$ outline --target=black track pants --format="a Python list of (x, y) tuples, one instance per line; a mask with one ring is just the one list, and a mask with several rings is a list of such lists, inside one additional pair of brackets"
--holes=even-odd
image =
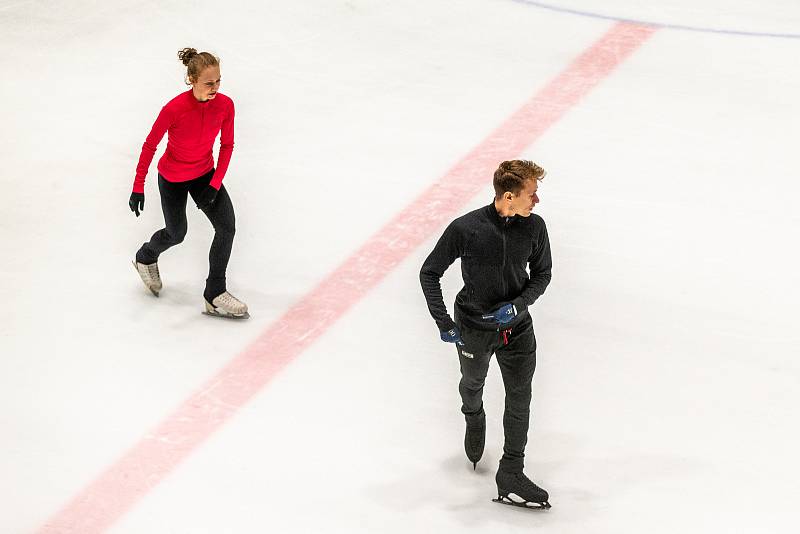
[(483, 407), (482, 394), (491, 356), (496, 353), (505, 389), (505, 408), (503, 421), (505, 438), (504, 453), (500, 461), (500, 468), (507, 471), (521, 471), (524, 465), (524, 452), (527, 441), (532, 393), (531, 385), (536, 363), (536, 342), (531, 318), (528, 316), (510, 331), (487, 331), (474, 329), (458, 324), (465, 346), (456, 346), (459, 354), (462, 377), (459, 386), (459, 390), (462, 400), (462, 412), (466, 415), (479, 413)]
[[(213, 169), (201, 177), (185, 182), (169, 182), (159, 174), (158, 180), (162, 209), (165, 220), (165, 227), (153, 234), (149, 242), (144, 243), (136, 255), (136, 261), (145, 264), (155, 263), (162, 252), (182, 242), (187, 232), (186, 206), (189, 194), (195, 201), (209, 183), (214, 173)], [(235, 215), (231, 200), (224, 185), (222, 185), (211, 208), (202, 210), (214, 227), (215, 233), (209, 253), (209, 272), (204, 293), (204, 298), (210, 302), (217, 296), (226, 291), (226, 271), (230, 256), (235, 232)]]

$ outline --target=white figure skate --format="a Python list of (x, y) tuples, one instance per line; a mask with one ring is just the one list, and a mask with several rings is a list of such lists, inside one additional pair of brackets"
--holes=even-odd
[(234, 319), (246, 319), (250, 317), (247, 305), (226, 291), (212, 300), (211, 304), (205, 300), (205, 314), (213, 316)]
[(158, 298), (159, 293), (162, 288), (162, 284), (157, 262), (152, 264), (146, 265), (133, 260), (132, 263), (140, 276), (142, 281), (147, 289), (149, 289)]

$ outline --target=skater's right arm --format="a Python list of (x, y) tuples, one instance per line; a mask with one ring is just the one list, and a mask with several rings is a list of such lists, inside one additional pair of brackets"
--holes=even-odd
[(144, 142), (136, 170), (133, 188), (134, 193), (144, 193), (144, 188), (145, 178), (159, 143), (170, 126), (173, 121), (173, 114), (168, 105), (163, 107)]
[(448, 313), (443, 298), (440, 280), (447, 268), (461, 255), (463, 248), (463, 234), (457, 220), (451, 223), (440, 238), (433, 250), (424, 262), (420, 271), (420, 281), (430, 314), (435, 320), (440, 332), (446, 332), (456, 328), (454, 321)]

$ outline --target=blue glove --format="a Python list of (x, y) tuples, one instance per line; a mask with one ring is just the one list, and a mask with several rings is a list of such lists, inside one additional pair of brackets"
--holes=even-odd
[(512, 321), (517, 315), (517, 311), (514, 305), (509, 303), (502, 306), (490, 314), (484, 315), (481, 317), (485, 320), (492, 320), (499, 324), (506, 324)]
[(442, 341), (450, 343), (455, 343), (458, 345), (463, 346), (464, 342), (458, 329), (459, 328), (454, 327), (453, 329), (446, 331), (441, 331), (440, 334)]

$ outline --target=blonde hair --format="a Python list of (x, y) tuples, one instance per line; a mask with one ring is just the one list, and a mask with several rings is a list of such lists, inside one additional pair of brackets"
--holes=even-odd
[(525, 160), (511, 160), (502, 162), (494, 174), (493, 183), (496, 195), (496, 198), (500, 198), (505, 192), (510, 192), (517, 196), (524, 189), (526, 180), (542, 180), (547, 173), (544, 169), (531, 161)]
[(184, 48), (178, 52), (178, 58), (187, 67), (186, 84), (191, 86), (191, 82), (197, 81), (200, 74), (207, 67), (219, 66), (219, 58), (208, 52), (199, 52), (193, 48)]

